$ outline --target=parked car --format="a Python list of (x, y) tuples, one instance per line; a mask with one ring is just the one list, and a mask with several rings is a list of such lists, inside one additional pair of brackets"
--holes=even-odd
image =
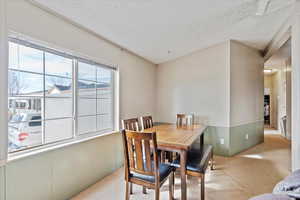
[(42, 127), (41, 114), (39, 113), (23, 113), (19, 114), (14, 114), (8, 124), (8, 128), (9, 134), (8, 133), (9, 141), (9, 150), (12, 151), (23, 148), (34, 146), (41, 144), (42, 140)]

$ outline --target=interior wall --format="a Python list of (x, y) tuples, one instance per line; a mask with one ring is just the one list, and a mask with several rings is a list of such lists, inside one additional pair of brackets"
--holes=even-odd
[(111, 173), (122, 166), (123, 160), (122, 141), (119, 133), (101, 137), (96, 139), (47, 152), (9, 162), (6, 168), (6, 200), (66, 200), (77, 194), (98, 181), (102, 178)]
[(0, 200), (6, 200), (5, 197), (5, 171), (4, 166), (0, 166)]
[(274, 75), (275, 77), (276, 86), (277, 94), (277, 107), (278, 111), (277, 122), (277, 128), (280, 129), (281, 129), (281, 120), (283, 116), (286, 116), (286, 77), (285, 66), (282, 67), (284, 68), (280, 70)]
[(264, 77), (264, 86), (265, 88), (269, 88), (271, 93), (272, 83), (272, 76), (268, 74), (265, 74)]
[(294, 17), (292, 25), (291, 43), (292, 73), (292, 140), (291, 138), (292, 146), (292, 170), (294, 171), (300, 169), (300, 133), (299, 135), (300, 129), (300, 122), (299, 124), (300, 118), (300, 92), (299, 94), (300, 88), (300, 55), (299, 57), (300, 51), (300, 1), (295, 1), (294, 12)]
[(234, 41), (230, 41), (196, 52), (173, 61), (167, 62), (159, 65), (157, 73), (159, 86), (157, 96), (157, 111), (158, 119), (163, 122), (175, 122), (177, 113), (193, 113), (197, 116), (200, 123), (207, 124), (209, 127), (205, 136), (205, 141), (214, 145), (215, 153), (227, 156), (232, 155), (263, 141), (263, 59), (258, 51)]
[(264, 76), (263, 72), (264, 64), (264, 59), (259, 51), (236, 41), (231, 41), (230, 44), (230, 128), (230, 155), (233, 155), (254, 145), (263, 142), (264, 116)]
[(292, 133), (291, 129), (292, 125), (292, 99), (291, 101), (292, 93), (292, 73), (291, 58), (289, 58), (286, 62), (286, 109), (287, 121), (287, 125), (286, 130), (287, 128), (287, 139), (291, 139), (291, 135)]
[[(0, 86), (0, 96), (4, 98), (0, 98), (0, 107), (7, 107), (7, 83), (8, 85), (7, 76), (7, 69), (6, 67), (8, 63), (7, 54), (8, 50), (7, 39), (7, 18), (6, 5), (6, 1), (2, 0), (0, 0), (0, 59)], [(4, 164), (7, 156), (7, 148), (6, 142), (8, 137), (7, 132), (7, 116), (6, 118), (7, 111), (4, 109), (0, 109), (0, 167)]]
[(263, 121), (264, 91), (264, 73), (263, 75), (264, 60), (259, 51), (249, 47), (241, 43), (232, 40), (230, 48), (230, 64), (230, 106), (230, 125), (234, 126), (256, 122)]
[[(7, 54), (8, 50), (7, 41), (7, 22), (6, 1), (4, 0), (0, 0), (0, 59), (0, 98), (0, 107), (2, 108), (6, 108), (7, 106), (7, 68), (6, 68), (8, 60)], [(6, 143), (8, 135), (7, 134), (7, 119), (6, 115), (7, 111), (6, 109), (0, 109), (0, 200), (5, 200), (5, 168), (4, 166), (6, 162), (7, 153), (7, 145)]]
[(281, 77), (276, 71), (272, 76), (273, 85), (272, 89), (273, 93), (272, 95), (273, 99), (272, 104), (273, 109), (272, 110), (272, 119), (271, 123), (272, 127), (278, 130), (280, 129), (279, 123), (278, 119), (280, 115), (279, 114), (279, 94), (280, 92), (279, 87), (281, 79), (279, 78)]
[[(134, 117), (150, 114), (155, 116), (155, 98), (156, 94), (155, 87), (156, 65), (155, 65), (116, 46), (79, 28), (60, 18), (46, 12), (34, 6), (27, 1), (23, 0), (8, 0), (8, 25), (10, 30), (58, 48), (90, 58), (101, 63), (110, 63), (118, 66), (120, 73), (120, 114), (121, 118)], [(21, 200), (25, 199), (36, 200), (53, 200), (68, 199), (113, 171), (122, 165), (122, 151), (121, 138), (119, 134), (106, 135), (87, 142), (81, 143), (35, 155), (9, 162), (6, 166), (6, 200)], [(0, 191), (4, 189), (0, 182)]]
[[(275, 72), (270, 75), (267, 76), (271, 78), (272, 84), (271, 91), (271, 127), (281, 131), (281, 134), (285, 137), (290, 138), (291, 128), (291, 65), (287, 63), (289, 62), (284, 60), (281, 64), (276, 67), (276, 72)], [(286, 116), (287, 118), (287, 131), (285, 136), (283, 132), (282, 131), (282, 117), (283, 117)]]
[(205, 124), (209, 126), (205, 135), (205, 142), (214, 145), (215, 154), (229, 156), (230, 141), (229, 132), (230, 118), (229, 120), (230, 112), (230, 48), (229, 41), (203, 50), (201, 50), (173, 61), (168, 62), (158, 65), (157, 76), (157, 105), (157, 115), (160, 122), (175, 123), (177, 113), (193, 113), (196, 117), (196, 122)]
[[(120, 110), (120, 114), (121, 118), (125, 118), (145, 114), (154, 114), (155, 106), (154, 102), (156, 93), (155, 92), (155, 83), (156, 65), (130, 53), (110, 43), (76, 27), (68, 22), (46, 12), (32, 5), (25, 0), (10, 0), (8, 3), (8, 23), (9, 29), (16, 32), (50, 44), (74, 53), (85, 56), (101, 63), (110, 63), (119, 67), (120, 75)], [(136, 93), (139, 92), (139, 98), (136, 98)]]
[(180, 58), (176, 60), (168, 62), (158, 65), (157, 76), (157, 85), (159, 86), (157, 89), (157, 113), (159, 121), (173, 123), (176, 121), (176, 113), (194, 113), (195, 115), (200, 117), (200, 121), (210, 126), (221, 127), (229, 127), (229, 114), (230, 110), (229, 91), (230, 78), (229, 53), (229, 41), (194, 53)]

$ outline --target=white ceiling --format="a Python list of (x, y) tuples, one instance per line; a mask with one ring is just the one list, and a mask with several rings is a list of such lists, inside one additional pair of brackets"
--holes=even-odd
[(155, 63), (162, 63), (227, 40), (232, 39), (240, 41), (257, 49), (264, 50), (273, 37), (290, 15), (292, 7), (293, 0), (271, 0), (269, 8), (264, 16), (256, 16), (257, 4), (258, 0), (191, 0), (187, 1), (181, 0), (33, 0), (59, 14), (64, 16), (120, 46), (129, 50)]

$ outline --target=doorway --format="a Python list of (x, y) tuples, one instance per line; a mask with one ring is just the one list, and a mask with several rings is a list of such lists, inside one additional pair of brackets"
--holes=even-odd
[(291, 40), (288, 40), (269, 60), (265, 62), (264, 75), (264, 121), (265, 125), (264, 134), (279, 134), (287, 139), (291, 139)]

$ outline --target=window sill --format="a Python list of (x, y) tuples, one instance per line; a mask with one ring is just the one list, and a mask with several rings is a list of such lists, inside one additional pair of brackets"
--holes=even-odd
[[(81, 143), (95, 139), (106, 136), (119, 133), (119, 131), (113, 131), (105, 133), (104, 133), (100, 135), (96, 135), (85, 137), (78, 139), (72, 139), (66, 142), (64, 142), (53, 144), (46, 145), (32, 149), (14, 153), (8, 155), (8, 158), (7, 163), (17, 160), (32, 156), (42, 153), (51, 151), (55, 150), (69, 146), (76, 144)], [(0, 161), (0, 165), (1, 167), (1, 163)]]

